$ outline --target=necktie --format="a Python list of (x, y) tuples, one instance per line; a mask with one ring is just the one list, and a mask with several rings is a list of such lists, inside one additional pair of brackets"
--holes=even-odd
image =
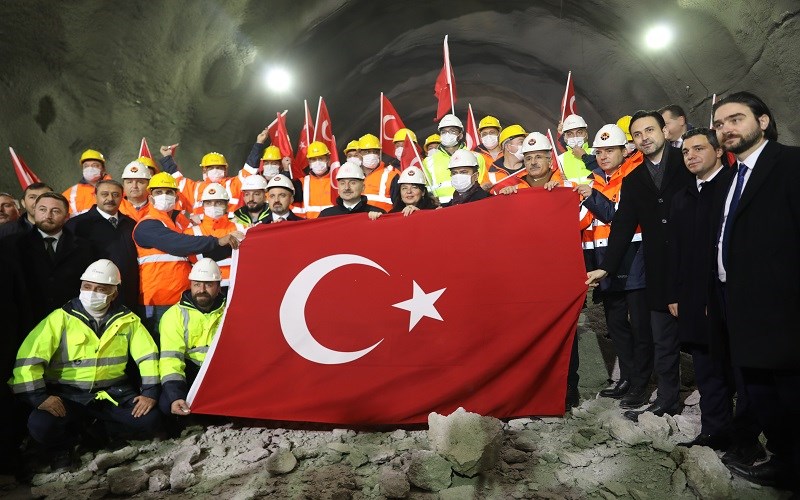
[(46, 247), (48, 254), (53, 261), (55, 258), (55, 249), (54, 247), (57, 240), (53, 237), (45, 237), (44, 239)]
[(117, 228), (118, 224), (118, 220), (116, 217), (112, 216), (113, 217), (109, 217), (108, 220), (114, 228)]
[(746, 173), (748, 172), (748, 167), (742, 163), (739, 163), (736, 183), (724, 227), (722, 241), (722, 248), (723, 266), (727, 269), (730, 233), (741, 196)]

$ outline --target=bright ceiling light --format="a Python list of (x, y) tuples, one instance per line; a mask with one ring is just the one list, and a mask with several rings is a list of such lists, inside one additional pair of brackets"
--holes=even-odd
[(645, 35), (645, 42), (650, 49), (659, 50), (668, 46), (673, 41), (673, 31), (669, 26), (661, 24), (650, 28)]
[(291, 74), (283, 68), (275, 67), (267, 70), (264, 75), (264, 81), (268, 89), (274, 92), (279, 93), (285, 92), (291, 87), (292, 81)]

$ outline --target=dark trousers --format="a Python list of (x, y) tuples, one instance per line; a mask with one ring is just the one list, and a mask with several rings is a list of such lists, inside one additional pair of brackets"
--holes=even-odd
[(15, 398), (9, 386), (3, 383), (0, 389), (0, 434), (0, 475), (12, 475), (20, 470), (22, 459), (20, 448), (26, 434), (26, 427), (27, 413), (25, 405)]
[(715, 356), (710, 353), (707, 345), (692, 344), (687, 346), (687, 351), (692, 357), (696, 383), (701, 397), (699, 405), (701, 412), (701, 433), (715, 435), (724, 434), (730, 431), (733, 417), (733, 386), (732, 373), (729, 361), (719, 356)]
[(85, 406), (67, 399), (62, 398), (66, 413), (66, 417), (57, 417), (44, 410), (34, 409), (28, 419), (28, 429), (32, 438), (47, 448), (54, 449), (63, 449), (77, 444), (78, 438), (80, 434), (81, 424), (95, 418), (103, 422), (110, 437), (147, 439), (157, 432), (160, 424), (160, 414), (155, 408), (145, 415), (135, 418), (131, 413), (134, 406), (133, 399), (117, 407), (108, 401), (93, 401)]
[(620, 380), (628, 380), (633, 390), (641, 389), (647, 386), (653, 370), (653, 344), (650, 321), (650, 314), (645, 289), (628, 291), (610, 292), (603, 292), (603, 304), (608, 332), (614, 345), (615, 352), (619, 360), (620, 374)]
[(656, 404), (666, 408), (676, 408), (679, 400), (680, 380), (680, 351), (677, 319), (668, 312), (664, 311), (651, 310), (650, 315), (654, 349), (654, 369), (658, 377), (658, 388)]
[(160, 329), (159, 331), (161, 316), (172, 306), (146, 306), (140, 305), (137, 313), (141, 320), (143, 325), (146, 328), (157, 345), (160, 345)]

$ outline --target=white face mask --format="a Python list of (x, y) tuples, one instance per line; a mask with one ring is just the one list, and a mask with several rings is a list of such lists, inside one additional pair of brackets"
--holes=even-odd
[[(520, 150), (520, 146), (516, 146), (508, 144), (508, 152), (519, 161), (523, 161), (524, 155)], [(511, 148), (516, 148), (516, 149), (512, 151)]]
[(438, 149), (436, 148), (432, 148), (427, 151), (426, 156), (429, 157), (433, 156), (434, 152)]
[(636, 150), (636, 148), (635, 143), (631, 142), (629, 142), (625, 145), (627, 153), (630, 154), (634, 153)]
[(204, 206), (204, 214), (209, 217), (216, 219), (222, 216), (226, 211), (226, 207), (216, 206)]
[(451, 176), (451, 184), (460, 194), (466, 191), (472, 186), (472, 175), (464, 174), (455, 174)]
[(221, 169), (209, 169), (204, 177), (205, 177), (212, 182), (218, 182), (222, 180), (225, 176), (225, 171)]
[(313, 173), (318, 176), (324, 174), (327, 169), (327, 163), (322, 160), (316, 160), (311, 162), (310, 163), (310, 167)]
[(458, 142), (458, 135), (451, 133), (444, 133), (440, 135), (441, 140), (441, 144), (446, 147), (451, 147), (455, 146)]
[(280, 171), (280, 167), (276, 165), (272, 164), (268, 164), (270, 165), (265, 164), (263, 168), (263, 174), (266, 178), (270, 179), (276, 175), (278, 175)]
[(363, 164), (364, 168), (372, 169), (377, 167), (379, 163), (379, 158), (377, 154), (367, 154), (363, 156)]
[(108, 305), (109, 295), (99, 292), (82, 290), (79, 295), (79, 299), (81, 303), (87, 310), (97, 312), (104, 310)]
[(97, 181), (101, 178), (102, 170), (99, 168), (90, 166), (83, 169), (83, 176), (85, 180), (89, 182), (93, 182)]
[(175, 205), (176, 200), (176, 196), (171, 194), (160, 194), (153, 197), (153, 205), (156, 210), (165, 211), (169, 211), (173, 209)]
[(395, 148), (395, 152), (394, 154), (395, 158), (400, 159), (402, 156), (404, 149), (403, 145)]
[(498, 135), (492, 134), (481, 137), (481, 144), (488, 149), (492, 149), (496, 147), (498, 143)]
[(354, 165), (359, 167), (362, 165), (362, 161), (360, 157), (354, 156), (352, 157), (348, 157), (345, 162), (348, 162)]
[(573, 137), (566, 140), (568, 146), (572, 148), (577, 147), (582, 147), (584, 143), (584, 138), (582, 137)]

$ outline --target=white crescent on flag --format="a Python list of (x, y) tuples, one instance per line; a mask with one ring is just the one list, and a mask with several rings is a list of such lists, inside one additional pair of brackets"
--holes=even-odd
[(326, 134), (326, 129), (330, 130), (330, 123), (328, 120), (324, 120), (322, 124), (321, 131), (321, 135), (324, 141), (325, 140), (329, 144), (332, 139), (332, 137), (328, 134)]
[(393, 140), (393, 136), (391, 136), (387, 135), (387, 133), (386, 126), (389, 121), (394, 120), (395, 120), (395, 116), (389, 115), (387, 115), (383, 117), (382, 124), (382, 130), (383, 138), (386, 140), (391, 141)]

